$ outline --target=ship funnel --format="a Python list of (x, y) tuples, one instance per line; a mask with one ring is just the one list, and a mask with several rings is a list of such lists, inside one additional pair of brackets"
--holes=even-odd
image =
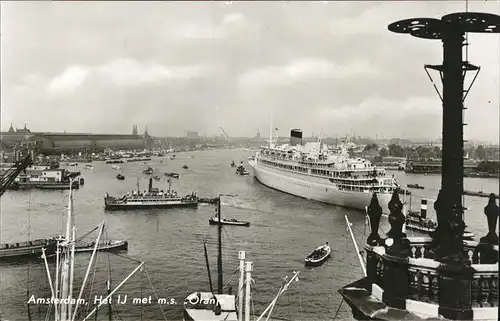
[(153, 186), (153, 180), (150, 176), (149, 181), (149, 191), (151, 191)]
[(290, 135), (290, 144), (291, 146), (302, 145), (302, 130), (298, 129), (292, 129)]

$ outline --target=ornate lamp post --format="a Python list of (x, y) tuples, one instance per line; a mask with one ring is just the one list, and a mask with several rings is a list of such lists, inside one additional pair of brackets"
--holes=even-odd
[(444, 262), (461, 261), (462, 236), (464, 229), (462, 196), (463, 192), (463, 171), (464, 167), (463, 156), (463, 125), (464, 100), (471, 87), (464, 91), (464, 78), (468, 71), (479, 71), (479, 67), (473, 65), (463, 59), (464, 36), (466, 32), (485, 33), (500, 33), (500, 16), (486, 13), (465, 13), (446, 14), (442, 19), (424, 18), (413, 18), (392, 23), (387, 27), (391, 31), (397, 33), (408, 33), (413, 36), (426, 39), (441, 39), (443, 44), (443, 65), (426, 65), (424, 68), (439, 71), (443, 86), (442, 95), (438, 92), (443, 104), (442, 137), (443, 142), (442, 159), (442, 179), (441, 188), (435, 207), (438, 220), (438, 227), (433, 235), (436, 259)]

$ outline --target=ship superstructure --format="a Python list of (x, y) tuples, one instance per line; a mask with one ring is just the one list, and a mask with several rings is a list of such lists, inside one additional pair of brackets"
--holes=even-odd
[(294, 195), (318, 201), (362, 210), (369, 204), (372, 194), (376, 193), (385, 213), (389, 212), (387, 206), (394, 189), (398, 187), (394, 178), (386, 176), (385, 169), (374, 166), (370, 161), (362, 158), (354, 158), (349, 156), (347, 143), (345, 142), (338, 146), (326, 146), (321, 141), (302, 144), (302, 132), (298, 130), (292, 130), (289, 144), (278, 145), (270, 139), (269, 146), (265, 146), (253, 157), (248, 160), (253, 169), (255, 178), (266, 186)]

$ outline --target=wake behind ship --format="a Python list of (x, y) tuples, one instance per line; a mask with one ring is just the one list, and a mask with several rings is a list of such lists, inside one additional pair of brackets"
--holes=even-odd
[(384, 213), (389, 213), (388, 204), (393, 192), (398, 186), (394, 178), (386, 176), (385, 168), (376, 168), (366, 159), (349, 157), (346, 144), (334, 148), (323, 144), (322, 141), (302, 144), (302, 131), (295, 129), (291, 131), (290, 143), (277, 146), (271, 137), (269, 146), (261, 148), (254, 157), (250, 157), (248, 162), (253, 169), (255, 178), (263, 184), (277, 190), (301, 197), (326, 203), (362, 210), (369, 205), (372, 194), (377, 192), (379, 201)]
[(198, 205), (198, 197), (193, 191), (193, 193), (182, 197), (177, 195), (177, 192), (171, 189), (171, 181), (169, 178), (169, 187), (168, 191), (161, 190), (152, 187), (152, 177), (149, 180), (149, 187), (148, 191), (141, 192), (139, 188), (139, 182), (137, 182), (137, 190), (126, 194), (119, 198), (113, 197), (106, 193), (104, 200), (105, 202), (105, 209), (110, 210), (141, 209), (139, 208), (158, 208), (181, 207), (189, 207)]

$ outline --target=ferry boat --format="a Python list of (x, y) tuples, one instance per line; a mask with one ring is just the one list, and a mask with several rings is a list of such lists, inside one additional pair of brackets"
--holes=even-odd
[[(79, 172), (72, 173), (64, 169), (52, 169), (48, 166), (33, 165), (29, 167), (15, 178), (13, 183), (7, 188), (12, 189), (28, 189), (32, 188), (49, 189), (68, 189), (71, 179), (80, 176)], [(73, 188), (79, 188), (79, 182), (73, 179)]]
[(374, 167), (370, 161), (360, 158), (350, 158), (345, 143), (336, 148), (323, 145), (322, 141), (302, 144), (302, 131), (294, 129), (291, 133), (290, 143), (278, 146), (272, 140), (272, 133), (269, 145), (262, 148), (255, 156), (248, 159), (248, 163), (253, 169), (255, 178), (263, 184), (277, 190), (301, 197), (330, 204), (363, 210), (369, 204), (372, 194), (376, 192), (384, 213), (389, 213), (388, 203), (391, 198), (393, 190), (397, 189), (398, 185), (394, 178), (386, 176), (385, 168)]
[(171, 189), (171, 179), (168, 180), (169, 186), (168, 191), (158, 190), (158, 188), (153, 188), (152, 183), (153, 179), (149, 178), (149, 187), (148, 191), (141, 192), (139, 188), (139, 180), (137, 183), (137, 190), (126, 194), (119, 198), (113, 197), (106, 193), (104, 200), (105, 202), (105, 209), (110, 210), (123, 210), (127, 209), (150, 208), (186, 207), (194, 206), (198, 206), (198, 196), (194, 193), (182, 197), (177, 195), (177, 192)]
[(42, 249), (45, 248), (46, 253), (51, 253), (55, 252), (56, 246), (56, 241), (53, 237), (52, 239), (39, 239), (31, 241), (0, 244), (0, 259), (6, 259), (22, 257), (39, 257), (42, 253)]

